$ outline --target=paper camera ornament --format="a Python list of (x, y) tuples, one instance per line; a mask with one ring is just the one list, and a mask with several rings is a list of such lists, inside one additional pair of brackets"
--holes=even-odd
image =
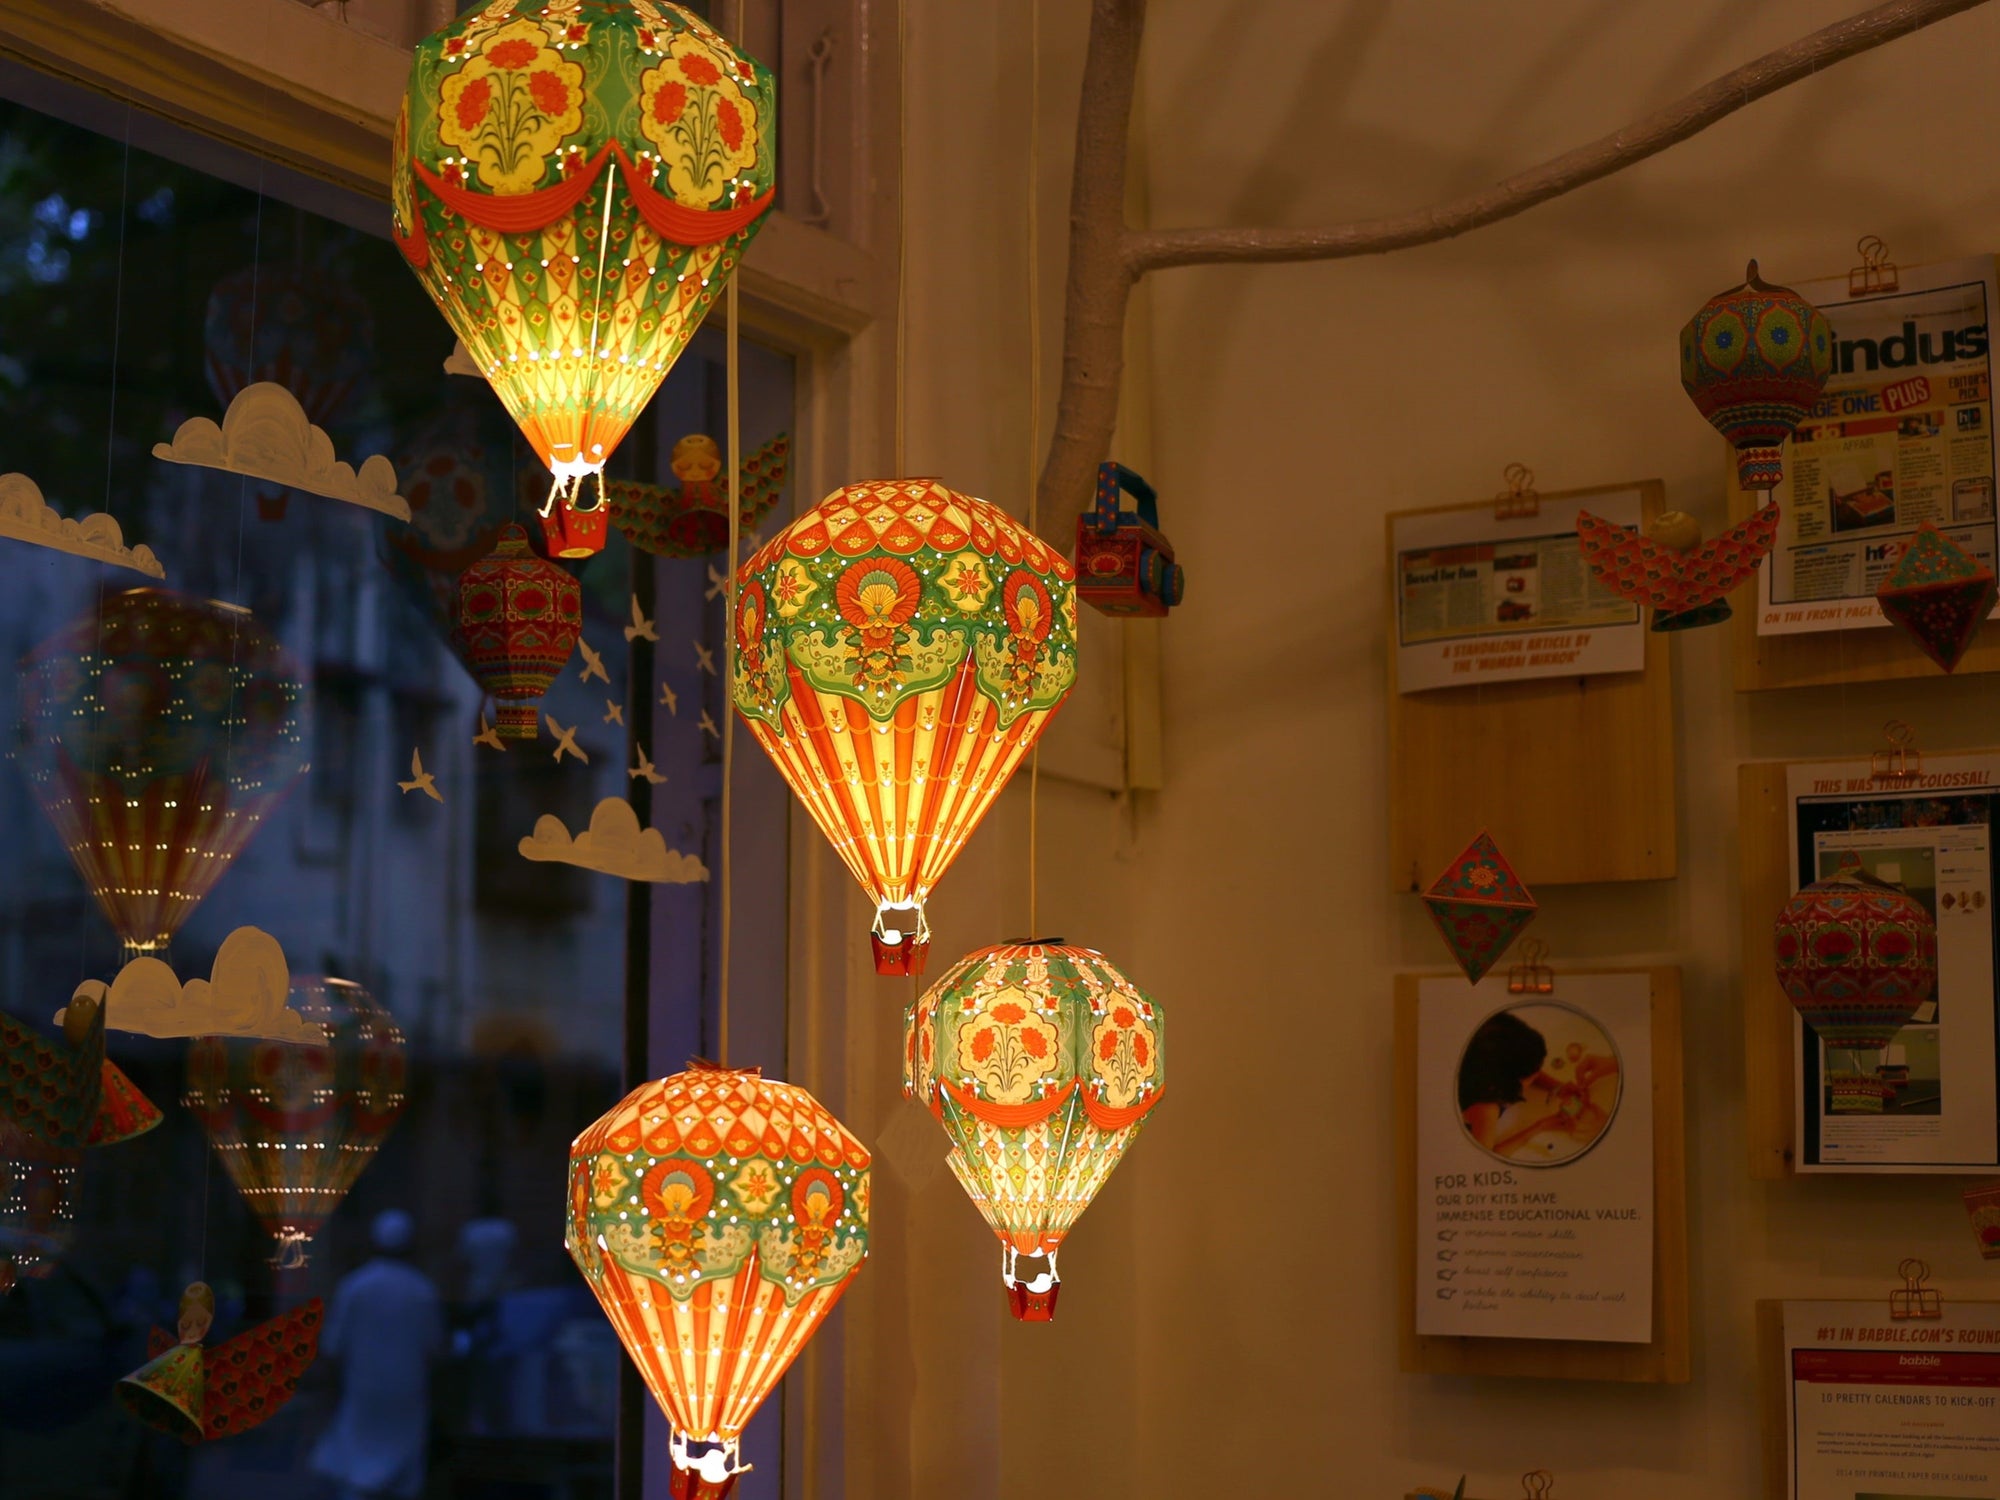
[[(904, 1013), (904, 1093), (933, 1112), (953, 1142), (948, 1164), (1003, 1246), (1002, 1277), (1013, 1315), (1022, 1321), (1050, 1321), (1059, 1295), (1056, 1252), (1129, 1147), (1164, 1091), (1163, 1018), (1159, 1006), (1099, 953), (1055, 940), (1002, 944), (966, 956)], [(1044, 1260), (1046, 1268), (1024, 1275), (1021, 1257)]]
[(1583, 510), (1577, 514), (1577, 528), (1581, 553), (1597, 581), (1618, 596), (1653, 609), (1652, 630), (1666, 632), (1718, 623), (1732, 616), (1725, 595), (1751, 578), (1774, 540), (1781, 510), (1773, 503), (1711, 541), (1701, 541), (1699, 522), (1682, 511), (1667, 511), (1656, 517), (1645, 536)]
[(697, 1061), (686, 1072), (640, 1086), (577, 1137), (571, 1149), (566, 1245), (672, 1428), (670, 1493), (677, 1500), (724, 1500), (742, 1471), (739, 1442), (744, 1428), (861, 1268), (868, 1249), (870, 1155), (866, 1148), (803, 1088), (762, 1078), (758, 1070), (730, 1070)]
[(1069, 692), (1076, 675), (1076, 596), (1070, 562), (998, 508), (923, 478), (858, 483), (835, 491), (759, 549), (739, 570), (733, 702), (761, 746), (878, 906), (872, 936), (878, 974), (920, 973), (930, 938), (923, 902)]
[(1470, 982), (1477, 984), (1537, 913), (1537, 904), (1489, 835), (1483, 831), (1452, 863), (1424, 894), (1423, 900), (1446, 945)]
[(1752, 259), (1743, 284), (1712, 296), (1680, 332), (1680, 371), (1683, 386), (1699, 411), (1736, 449), (1739, 484), (1748, 491), (1773, 490), (1783, 479), (1781, 448), (1816, 402), (1833, 368), (1833, 331), (1824, 314), (1792, 289), (1763, 282)]
[[(719, 445), (705, 434), (690, 434), (676, 443), (669, 463), (677, 483), (665, 485), (625, 481), (607, 481), (611, 521), (633, 546), (662, 557), (701, 557), (722, 549), (727, 545), (729, 491)], [(782, 432), (742, 461), (739, 479), (739, 518), (744, 531), (756, 526), (778, 501), (788, 473), (790, 437)]]
[(289, 1269), (306, 1265), (308, 1244), (368, 1164), (404, 1108), (405, 1042), (391, 1015), (360, 986), (341, 979), (293, 976), (289, 1002), (306, 1021), (323, 1027), (330, 1040), (321, 1045), (221, 1036), (200, 1036), (189, 1044), (185, 1104), (200, 1122), (232, 1182), (277, 1243), (272, 1264)]
[(495, 727), (501, 739), (534, 739), (538, 730), (538, 702), (568, 661), (582, 629), (581, 590), (575, 575), (531, 552), (525, 530), (512, 522), (503, 527), (493, 552), (467, 570), (460, 581), (458, 645), (460, 654), (495, 705)]
[(300, 1378), (316, 1358), (324, 1305), (317, 1296), (290, 1312), (257, 1325), (210, 1349), (204, 1345), (215, 1314), (214, 1293), (205, 1283), (190, 1284), (180, 1300), (177, 1332), (154, 1328), (149, 1336), (149, 1363), (120, 1380), (114, 1390), (120, 1406), (143, 1424), (192, 1444), (237, 1435), (262, 1423), (289, 1401)]
[[(1184, 575), (1170, 543), (1159, 530), (1156, 492), (1143, 478), (1121, 464), (1107, 462), (1099, 465), (1095, 505), (1078, 517), (1075, 558), (1078, 597), (1108, 616), (1161, 617), (1184, 597)], [(1136, 508), (1125, 509), (1121, 496), (1131, 495)]]
[[(555, 556), (587, 556), (605, 542), (604, 465), (711, 308), (774, 199), (777, 112), (773, 76), (686, 9), (660, 0), (486, 0), (418, 45), (393, 144), (391, 192), (394, 236), (407, 261), (555, 479), (543, 514)], [(580, 492), (589, 476), (600, 479), (594, 503)]]
[(1910, 635), (1926, 655), (1947, 673), (1953, 671), (2000, 594), (1993, 572), (1928, 521), (1920, 525), (1876, 591), (1877, 602), (1884, 615)]
[(1898, 1032), (1934, 992), (1938, 973), (1935, 923), (1926, 907), (1899, 886), (1882, 881), (1856, 865), (1799, 890), (1780, 913), (1773, 929), (1778, 982), (1804, 1021), (1828, 1050), (1845, 1052), (1856, 1062), (1852, 1072), (1835, 1073), (1831, 1081), (1836, 1109), (1878, 1111), (1882, 1105), (1875, 1066)]

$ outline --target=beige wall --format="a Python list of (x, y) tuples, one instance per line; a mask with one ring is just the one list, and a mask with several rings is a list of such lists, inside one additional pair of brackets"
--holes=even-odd
[[(1682, 878), (1624, 888), (1543, 890), (1539, 932), (1563, 959), (1673, 960), (1685, 965), (1697, 1378), (1678, 1390), (1407, 1377), (1397, 1372), (1390, 1120), (1390, 975), (1444, 957), (1415, 901), (1386, 891), (1381, 516), (1389, 510), (1486, 496), (1518, 458), (1550, 489), (1651, 476), (1712, 528), (1723, 516), (1719, 445), (1677, 387), (1675, 332), (1754, 253), (1778, 279), (1840, 273), (1860, 233), (1880, 233), (1904, 262), (2000, 249), (2000, 112), (1991, 85), (2000, 9), (1966, 16), (1812, 80), (1637, 170), (1454, 244), (1328, 267), (1175, 270), (1155, 281), (1154, 411), (1163, 515), (1189, 571), (1188, 601), (1166, 629), (1168, 786), (1140, 819), (1133, 968), (1157, 986), (1174, 1020), (1171, 1097), (1134, 1155), (1140, 1340), (1097, 1351), (1088, 1389), (1132, 1392), (1136, 1414), (1125, 1477), (1098, 1495), (1392, 1495), (1471, 1470), (1473, 1494), (1514, 1495), (1525, 1467), (1549, 1466), (1563, 1496), (1658, 1500), (1758, 1493), (1751, 1301), (1763, 1295), (1879, 1295), (1903, 1253), (1926, 1253), (1948, 1288), (1990, 1295), (1950, 1179), (1751, 1184), (1743, 1165), (1733, 774), (1740, 760), (1865, 749), (1892, 712), (1920, 725), (1926, 745), (1991, 744), (2000, 734), (1991, 678), (1742, 697), (1732, 690), (1723, 630), (1677, 641)], [(1271, 0), (1226, 7), (1156, 0), (1146, 56), (1154, 223), (1315, 222), (1418, 206), (1581, 142), (1790, 37), (1860, 8), (1847, 0), (1543, 0), (1530, 8), (1459, 0)], [(1042, 1496), (1092, 1494), (1045, 1448)]]

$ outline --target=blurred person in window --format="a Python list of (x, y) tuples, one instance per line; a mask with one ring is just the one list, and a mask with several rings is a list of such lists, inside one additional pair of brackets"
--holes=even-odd
[(415, 1240), (414, 1221), (401, 1209), (381, 1213), (372, 1224), (373, 1257), (338, 1283), (321, 1339), (321, 1354), (339, 1362), (341, 1398), (332, 1420), (314, 1448), (311, 1461), (314, 1472), (337, 1483), (340, 1500), (410, 1500), (423, 1492), (427, 1470), (431, 1366), (443, 1351), (445, 1329), (440, 1296), (428, 1277), (407, 1262)]

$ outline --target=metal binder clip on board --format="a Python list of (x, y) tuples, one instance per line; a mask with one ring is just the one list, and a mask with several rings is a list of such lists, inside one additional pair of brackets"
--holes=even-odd
[(1893, 1320), (1937, 1319), (1942, 1317), (1941, 1294), (1925, 1285), (1930, 1275), (1930, 1268), (1924, 1260), (1912, 1256), (1899, 1263), (1898, 1272), (1904, 1279), (1904, 1285), (1890, 1294), (1890, 1315)]
[(1555, 981), (1552, 969), (1545, 963), (1550, 951), (1545, 943), (1534, 938), (1523, 945), (1522, 961), (1510, 967), (1507, 987), (1510, 994), (1547, 995), (1554, 993)]
[(1891, 719), (1884, 727), (1888, 747), (1873, 752), (1871, 758), (1871, 780), (1905, 784), (1922, 776), (1922, 753), (1915, 743), (1913, 729), (1905, 721)]
[(1898, 268), (1887, 256), (1886, 242), (1873, 234), (1862, 237), (1857, 243), (1857, 251), (1861, 257), (1861, 264), (1850, 269), (1848, 295), (1852, 298), (1870, 295), (1895, 293), (1900, 287)]
[(1510, 520), (1537, 516), (1540, 512), (1540, 497), (1534, 486), (1533, 472), (1526, 465), (1516, 462), (1507, 465), (1503, 472), (1503, 479), (1508, 487), (1495, 498), (1494, 514), (1495, 520)]

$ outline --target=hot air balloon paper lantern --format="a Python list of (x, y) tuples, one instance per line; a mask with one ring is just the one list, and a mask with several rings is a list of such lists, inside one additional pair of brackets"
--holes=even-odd
[[(1874, 1087), (1875, 1065), (1861, 1065), (1864, 1055), (1884, 1053), (1900, 1029), (1935, 991), (1938, 970), (1935, 922), (1925, 906), (1901, 887), (1873, 876), (1856, 864), (1801, 889), (1788, 902), (1774, 925), (1777, 978), (1802, 1019), (1830, 1052), (1846, 1052), (1857, 1066), (1831, 1079), (1837, 1108), (1879, 1110), (1882, 1102)], [(1861, 1079), (1866, 1087), (1850, 1083), (1843, 1091), (1842, 1079)]]
[[(1053, 940), (996, 945), (966, 956), (905, 1012), (905, 1093), (932, 1110), (953, 1142), (947, 1162), (1003, 1245), (1002, 1275), (1013, 1316), (1024, 1321), (1052, 1320), (1060, 1287), (1056, 1259), (1060, 1244), (1126, 1152), (1164, 1091), (1163, 1018), (1159, 1006), (1099, 953)], [(1025, 1275), (1021, 1257), (1045, 1262)]]
[(1763, 282), (1752, 259), (1743, 284), (1711, 297), (1682, 330), (1680, 337), (1681, 384), (1699, 410), (1736, 450), (1739, 483), (1745, 490), (1774, 490), (1783, 478), (1781, 449), (1818, 399), (1832, 370), (1834, 334), (1825, 314), (1793, 290)]
[(873, 935), (878, 973), (918, 973), (929, 941), (924, 900), (1073, 686), (1077, 669), (1075, 572), (1068, 561), (999, 509), (925, 478), (860, 483), (836, 490), (758, 550), (739, 570), (733, 699), (753, 734), (878, 907)]
[(276, 640), (244, 608), (144, 587), (106, 597), (100, 608), (33, 649), (22, 665), (21, 762), (31, 789), (131, 956), (161, 952), (306, 765), (306, 690)]
[(581, 630), (581, 591), (576, 576), (531, 552), (524, 529), (511, 522), (503, 528), (493, 552), (467, 570), (460, 582), (458, 646), (475, 677), (495, 702), (495, 728), (502, 739), (534, 739), (537, 732), (537, 702), (570, 658)]
[(293, 977), (290, 1003), (308, 1022), (323, 1026), (330, 1040), (323, 1045), (216, 1036), (196, 1037), (189, 1046), (185, 1103), (200, 1122), (235, 1187), (278, 1244), (273, 1264), (289, 1268), (305, 1265), (308, 1244), (368, 1163), (404, 1108), (405, 1042), (391, 1015), (360, 986), (338, 978)]
[(1893, 567), (1878, 586), (1876, 597), (1883, 615), (1910, 635), (1929, 658), (1948, 673), (1954, 670), (2000, 594), (1993, 571), (1927, 521), (1918, 527)]
[(730, 1070), (695, 1062), (686, 1072), (640, 1086), (577, 1137), (571, 1149), (567, 1246), (672, 1427), (672, 1494), (679, 1500), (723, 1500), (742, 1471), (738, 1447), (745, 1426), (858, 1272), (868, 1249), (870, 1152), (802, 1088), (762, 1078), (757, 1070)]
[[(633, 546), (663, 557), (701, 557), (723, 549), (729, 537), (728, 492), (719, 445), (703, 433), (680, 438), (672, 451), (671, 468), (678, 482), (674, 486), (611, 480), (607, 485), (612, 522)], [(757, 525), (779, 500), (788, 472), (790, 437), (782, 432), (744, 459), (739, 467), (739, 520), (746, 532)]]
[(1424, 894), (1423, 901), (1447, 946), (1470, 982), (1477, 984), (1537, 913), (1538, 905), (1489, 834), (1482, 832), (1452, 863)]
[[(556, 555), (584, 556), (604, 545), (602, 468), (720, 294), (774, 199), (777, 119), (773, 76), (687, 10), (661, 0), (488, 0), (419, 44), (394, 138), (391, 195), (395, 237), (407, 261), (555, 479), (544, 512)], [(600, 479), (594, 498), (581, 493), (590, 476)]]

